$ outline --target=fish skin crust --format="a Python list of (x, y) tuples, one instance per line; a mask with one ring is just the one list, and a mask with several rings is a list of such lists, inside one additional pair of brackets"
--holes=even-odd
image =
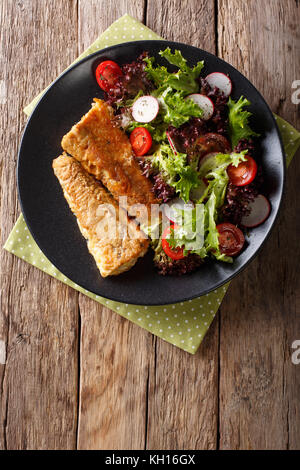
[[(134, 221), (129, 219), (126, 213), (118, 204), (102, 185), (86, 172), (74, 158), (64, 154), (53, 160), (53, 169), (62, 187), (66, 199), (72, 211), (75, 215), (82, 234), (87, 240), (88, 248), (95, 260), (102, 277), (117, 275), (130, 269), (140, 257), (144, 256), (149, 246), (149, 241)], [(115, 237), (111, 231), (115, 220), (114, 215), (116, 213), (119, 224), (116, 228)], [(122, 231), (127, 224), (127, 232)]]
[(145, 205), (148, 211), (152, 204), (157, 204), (158, 202), (153, 193), (151, 182), (143, 175), (138, 163), (134, 157), (130, 142), (125, 132), (113, 125), (113, 109), (103, 101), (95, 98), (91, 110), (62, 138), (62, 146), (64, 150), (78, 160), (85, 169), (103, 183), (117, 200), (121, 196), (126, 196), (128, 205), (125, 207), (130, 215), (136, 215), (136, 210), (130, 211), (130, 206), (141, 204)]

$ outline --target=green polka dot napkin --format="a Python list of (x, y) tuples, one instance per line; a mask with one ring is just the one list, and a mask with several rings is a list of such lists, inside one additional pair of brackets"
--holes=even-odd
[[(93, 294), (75, 284), (58, 271), (43, 254), (33, 239), (21, 214), (4, 247), (7, 250), (27, 262), (42, 270), (91, 298), (110, 308), (124, 317), (154, 334), (192, 354), (196, 352), (218, 309), (228, 287), (229, 283), (222, 287), (202, 297), (193, 300), (172, 305), (158, 306), (148, 306), (130, 305), (111, 301)], [(82, 58), (96, 51), (115, 44), (143, 39), (160, 39), (158, 35), (129, 15), (125, 15), (111, 25), (77, 60)], [(280, 118), (276, 117), (282, 136), (286, 152), (287, 164), (289, 164), (300, 144), (300, 134), (289, 124)], [(41, 94), (23, 111), (28, 115), (32, 112)]]

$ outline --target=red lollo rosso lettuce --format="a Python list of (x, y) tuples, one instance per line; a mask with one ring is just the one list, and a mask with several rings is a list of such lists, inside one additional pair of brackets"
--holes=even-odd
[(147, 63), (143, 60), (149, 55), (144, 51), (136, 60), (129, 64), (122, 65), (121, 68), (123, 75), (118, 78), (118, 79), (105, 95), (105, 99), (108, 104), (114, 106), (119, 106), (125, 103), (126, 100), (133, 99), (136, 95), (142, 91), (145, 95), (155, 88), (152, 81), (148, 79), (145, 69)]
[(154, 263), (160, 275), (172, 275), (179, 276), (190, 273), (196, 270), (204, 262), (202, 258), (196, 254), (190, 254), (184, 258), (179, 260), (174, 260), (168, 257), (161, 247), (161, 241), (157, 241), (152, 243), (152, 247), (155, 253), (154, 258)]
[(251, 117), (252, 113), (243, 108), (250, 106), (250, 102), (242, 96), (236, 102), (229, 97), (228, 103), (229, 115), (229, 125), (228, 127), (230, 139), (233, 147), (237, 145), (243, 139), (247, 139), (252, 136), (260, 136), (250, 128), (249, 121), (250, 116)]
[(153, 186), (152, 190), (156, 198), (160, 200), (164, 203), (168, 202), (170, 200), (175, 197), (176, 193), (175, 188), (170, 186), (163, 178), (161, 174), (155, 174), (150, 161), (144, 158), (140, 158), (138, 161), (143, 173), (143, 175), (152, 180)]

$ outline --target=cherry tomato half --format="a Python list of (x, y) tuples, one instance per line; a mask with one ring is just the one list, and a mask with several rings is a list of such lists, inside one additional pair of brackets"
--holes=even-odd
[(257, 173), (257, 165), (254, 159), (250, 156), (246, 156), (247, 160), (240, 162), (237, 167), (230, 165), (227, 170), (228, 175), (231, 183), (237, 186), (244, 186), (250, 184), (254, 179)]
[(152, 145), (152, 139), (151, 135), (147, 129), (143, 127), (137, 127), (131, 132), (130, 137), (130, 142), (132, 146), (134, 152), (136, 156), (142, 156), (146, 154), (150, 149)]
[(208, 133), (201, 136), (196, 140), (195, 144), (197, 153), (202, 159), (206, 154), (215, 152), (222, 153), (227, 153), (231, 152), (231, 146), (229, 142), (223, 135), (216, 133)]
[(166, 228), (163, 233), (162, 238), (162, 247), (164, 251), (171, 259), (175, 260), (179, 260), (184, 258), (184, 249), (183, 247), (179, 247), (175, 248), (170, 246), (168, 242), (167, 237), (169, 236), (171, 229), (176, 229), (176, 225), (170, 225), (172, 226)]
[(230, 223), (222, 223), (216, 226), (219, 233), (219, 245), (221, 253), (225, 254), (229, 256), (235, 256), (240, 252), (243, 247), (245, 240), (244, 236), (242, 232), (239, 228), (234, 225)]
[(122, 75), (122, 72), (118, 64), (110, 60), (102, 62), (98, 65), (95, 73), (97, 82), (102, 89), (107, 92), (114, 84), (118, 78), (118, 77)]

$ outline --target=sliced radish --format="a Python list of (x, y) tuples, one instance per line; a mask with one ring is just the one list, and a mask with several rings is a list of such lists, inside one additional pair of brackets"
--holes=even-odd
[(166, 131), (166, 135), (170, 145), (175, 155), (177, 155), (177, 151), (174, 143), (169, 133), (169, 132)]
[(194, 204), (191, 202), (185, 203), (181, 198), (177, 198), (164, 205), (164, 211), (165, 215), (170, 221), (174, 223), (178, 221), (179, 215), (176, 210), (191, 210), (194, 208)]
[(205, 78), (208, 83), (211, 87), (212, 88), (217, 87), (220, 91), (224, 93), (225, 96), (229, 96), (231, 94), (232, 90), (232, 82), (230, 78), (226, 75), (224, 73), (218, 72), (214, 72), (210, 74)]
[(202, 116), (200, 117), (204, 120), (209, 120), (212, 116), (214, 112), (214, 105), (211, 99), (205, 95), (204, 95), (196, 93), (195, 94), (191, 94), (186, 97), (185, 99), (190, 99), (196, 104), (200, 107), (203, 112)]
[(257, 226), (263, 223), (268, 217), (271, 211), (271, 207), (270, 203), (266, 197), (260, 194), (259, 194), (253, 202), (249, 203), (249, 209), (251, 210), (250, 214), (242, 218), (241, 223), (244, 227), (252, 228)]
[(135, 121), (143, 123), (148, 123), (155, 119), (159, 111), (159, 104), (158, 100), (154, 97), (149, 95), (145, 95), (137, 99), (134, 103), (132, 107), (132, 115)]

